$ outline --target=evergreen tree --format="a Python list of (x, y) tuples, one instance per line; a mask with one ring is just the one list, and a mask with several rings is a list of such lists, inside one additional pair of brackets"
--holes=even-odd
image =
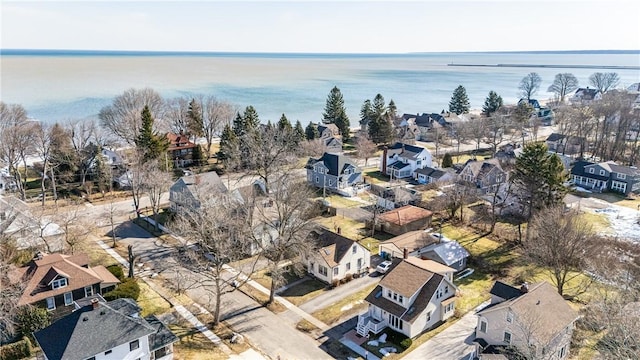
[(246, 134), (253, 132), (257, 130), (260, 123), (258, 115), (254, 107), (252, 106), (247, 106), (243, 114), (238, 113), (235, 118), (233, 122), (233, 130), (236, 136), (236, 137), (240, 138)]
[(203, 119), (202, 108), (200, 103), (195, 100), (197, 99), (192, 99), (189, 106), (187, 113), (187, 131), (189, 135), (196, 137), (200, 137), (204, 135), (203, 128), (204, 128)]
[(387, 112), (389, 118), (393, 121), (397, 116), (397, 107), (394, 102), (393, 99), (391, 99), (388, 105)]
[(283, 113), (277, 124), (279, 130), (292, 130), (292, 125), (290, 121), (287, 118), (284, 113)]
[(273, 124), (272, 124), (270, 120), (268, 120), (267, 123), (264, 128), (265, 132), (269, 133), (273, 133), (275, 128)]
[(325, 108), (323, 115), (323, 123), (328, 124), (335, 124), (339, 129), (344, 141), (348, 140), (350, 136), (350, 122), (346, 114), (346, 110), (342, 93), (337, 86), (334, 86), (327, 98)]
[(369, 123), (368, 130), (369, 138), (376, 144), (382, 144), (391, 142), (394, 137), (394, 130), (393, 125), (388, 116), (384, 98), (381, 94), (377, 94), (373, 101), (372, 110), (372, 119)]
[(483, 112), (486, 116), (490, 116), (492, 113), (496, 112), (499, 108), (503, 106), (503, 101), (502, 97), (497, 94), (496, 92), (492, 91), (490, 91), (486, 99), (485, 100), (483, 107)]
[(194, 148), (192, 155), (192, 159), (194, 163), (196, 166), (200, 166), (205, 163), (208, 157), (203, 148), (200, 144), (197, 144)]
[(312, 122), (310, 122), (307, 126), (305, 130), (305, 135), (307, 140), (313, 140), (320, 137), (319, 131), (318, 130), (317, 125)]
[(360, 111), (360, 124), (362, 125), (369, 124), (370, 121), (372, 121), (374, 112), (373, 107), (370, 100), (368, 98), (363, 104)]
[(521, 155), (517, 157), (512, 181), (517, 188), (520, 198), (521, 203), (524, 207), (524, 216), (528, 220), (543, 208), (556, 206), (560, 204), (566, 192), (564, 184), (568, 176), (560, 160), (556, 154), (548, 153), (545, 143), (533, 143), (525, 146)]
[(169, 144), (168, 139), (164, 136), (162, 136), (153, 131), (153, 126), (154, 120), (151, 114), (149, 107), (145, 106), (142, 112), (142, 122), (138, 137), (136, 139), (135, 143), (138, 149), (143, 155), (143, 160), (146, 161), (157, 159), (166, 154)]
[(450, 168), (453, 166), (453, 162), (452, 157), (450, 153), (445, 153), (442, 160), (442, 168)]
[(449, 111), (458, 115), (468, 113), (470, 109), (470, 105), (466, 90), (461, 84), (454, 91), (451, 99), (449, 105)]
[(96, 151), (95, 160), (94, 167), (95, 165), (93, 180), (97, 187), (100, 192), (104, 192), (111, 189), (112, 179), (112, 174), (110, 166), (104, 161), (104, 157), (102, 155), (102, 150), (101, 146), (97, 146)]
[(221, 135), (220, 140), (220, 149), (217, 155), (219, 161), (225, 161), (231, 157), (233, 153), (234, 154), (238, 144), (238, 138), (233, 130), (230, 125), (226, 124), (224, 128)]
[(306, 138), (306, 136), (304, 128), (302, 126), (300, 121), (298, 120), (297, 120), (294, 128), (294, 132), (296, 141), (296, 144), (298, 144)]

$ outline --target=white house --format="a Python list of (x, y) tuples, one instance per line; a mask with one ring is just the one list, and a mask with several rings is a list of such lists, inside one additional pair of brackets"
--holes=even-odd
[(368, 311), (358, 316), (357, 333), (362, 336), (367, 336), (370, 331), (377, 335), (387, 327), (404, 334), (409, 337), (414, 337), (432, 328), (451, 317), (454, 313), (457, 289), (452, 281), (452, 275), (455, 270), (441, 265), (434, 267), (433, 262), (409, 257), (396, 264), (383, 278), (378, 285), (364, 300), (369, 303)]
[(543, 358), (553, 360), (566, 359), (568, 355), (575, 321), (580, 317), (577, 312), (572, 309), (552, 285), (547, 282), (538, 283), (530, 286), (525, 283), (518, 289), (497, 281), (491, 290), (491, 305), (478, 312), (478, 323), (475, 334), (479, 359), (483, 359), (483, 354), (510, 354), (515, 351), (521, 353), (526, 358)]
[(200, 201), (201, 198), (210, 198), (213, 193), (226, 193), (228, 190), (215, 171), (210, 172), (181, 177), (169, 188), (170, 209), (174, 212), (179, 212), (181, 208), (191, 208), (196, 209), (201, 206)]
[(320, 280), (330, 284), (335, 281), (339, 281), (351, 274), (351, 276), (357, 276), (368, 273), (370, 265), (370, 251), (358, 243), (339, 234), (327, 230), (313, 231), (309, 236), (317, 241), (319, 248), (317, 252), (306, 258), (307, 271), (312, 275)]
[(398, 142), (384, 150), (380, 162), (380, 171), (394, 178), (403, 178), (414, 177), (415, 170), (432, 166), (432, 157), (430, 152), (426, 149), (418, 146), (405, 144)]
[[(56, 360), (60, 359), (71, 360), (169, 360), (173, 359), (173, 349), (172, 344), (179, 339), (163, 324), (153, 316), (142, 318), (138, 315), (139, 310), (128, 306), (113, 306), (108, 303), (101, 302), (98, 298), (93, 298), (91, 303), (54, 322), (49, 326), (33, 334), (44, 355), (45, 360)], [(133, 313), (125, 311), (131, 309)]]

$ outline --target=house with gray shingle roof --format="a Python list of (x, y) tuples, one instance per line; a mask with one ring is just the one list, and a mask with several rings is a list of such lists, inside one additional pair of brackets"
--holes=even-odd
[(488, 193), (492, 193), (498, 190), (501, 185), (507, 182), (508, 178), (508, 174), (504, 171), (500, 165), (499, 160), (495, 159), (483, 160), (485, 161), (470, 160), (467, 162), (462, 170), (458, 175), (458, 179), (465, 183), (477, 188), (479, 194), (483, 195)]
[(362, 183), (362, 171), (353, 161), (345, 155), (325, 152), (321, 158), (309, 158), (306, 166), (308, 183), (318, 188), (322, 188), (328, 191), (334, 192), (344, 196), (354, 196), (359, 190)]
[(358, 315), (357, 333), (362, 336), (367, 336), (370, 332), (377, 334), (388, 327), (409, 337), (413, 338), (424, 332), (433, 328), (450, 318), (454, 313), (457, 289), (451, 279), (452, 268), (442, 272), (443, 266), (432, 267), (430, 261), (411, 257), (402, 260), (391, 268), (376, 287), (364, 300), (370, 305), (366, 313)]
[(627, 195), (631, 193), (640, 191), (640, 172), (637, 168), (619, 165), (612, 161), (596, 163), (581, 160), (575, 163), (571, 170), (571, 179), (574, 184), (583, 188), (598, 192), (607, 191), (618, 192)]
[(443, 241), (433, 244), (421, 250), (420, 255), (423, 259), (429, 259), (450, 267), (458, 271), (460, 271), (466, 268), (467, 259), (470, 255), (469, 252), (456, 241)]
[(455, 170), (450, 168), (442, 169), (438, 169), (431, 167), (426, 167), (421, 169), (417, 169), (414, 173), (416, 181), (421, 184), (442, 183), (451, 182), (455, 181), (456, 177)]
[(154, 316), (143, 318), (136, 313), (131, 314), (126, 311), (132, 306), (120, 306), (129, 302), (121, 302), (115, 306), (111, 306), (111, 302), (103, 302), (96, 298), (89, 304), (54, 322), (49, 326), (33, 334), (44, 355), (46, 360), (81, 360), (110, 359), (171, 360), (173, 356), (173, 345), (178, 339), (161, 321)]
[(560, 296), (554, 286), (546, 282), (531, 285), (524, 284), (520, 289), (512, 287), (503, 283), (494, 285), (492, 289), (492, 303), (478, 312), (478, 323), (475, 333), (477, 345), (478, 359), (490, 359), (482, 355), (487, 352), (509, 355), (515, 352), (522, 354), (522, 358), (558, 360), (568, 358), (570, 345), (575, 322), (579, 317), (578, 313)]
[(309, 274), (324, 282), (331, 284), (335, 281), (339, 281), (345, 278), (349, 273), (352, 276), (358, 276), (362, 274), (368, 273), (370, 265), (370, 251), (357, 242), (336, 233), (326, 230), (312, 231), (310, 236), (318, 245), (318, 250), (313, 253), (306, 258), (307, 270)]
[(415, 170), (432, 166), (432, 157), (430, 152), (425, 148), (398, 142), (384, 149), (380, 163), (380, 171), (385, 174), (397, 179), (414, 177)]
[(201, 206), (200, 200), (203, 194), (211, 195), (214, 194), (223, 194), (228, 192), (226, 187), (215, 171), (198, 174), (185, 176), (178, 179), (169, 189), (170, 209), (174, 212), (180, 212), (182, 208), (197, 209)]

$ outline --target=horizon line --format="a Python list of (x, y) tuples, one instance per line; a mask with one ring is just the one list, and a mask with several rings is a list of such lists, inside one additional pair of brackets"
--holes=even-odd
[(363, 52), (296, 52), (276, 51), (272, 52), (258, 51), (226, 51), (192, 50), (138, 50), (70, 49), (50, 49), (38, 48), (36, 49), (0, 48), (0, 55), (58, 54), (113, 55), (226, 55), (411, 55), (434, 54), (485, 54), (489, 53), (498, 54), (595, 54), (640, 54), (640, 49), (598, 49), (576, 50), (499, 50), (477, 51), (436, 51), (383, 53)]

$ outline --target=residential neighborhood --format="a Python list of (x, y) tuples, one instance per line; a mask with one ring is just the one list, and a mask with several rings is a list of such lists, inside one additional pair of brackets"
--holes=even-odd
[[(252, 105), (230, 116), (213, 141), (190, 128), (155, 131), (148, 106), (140, 110), (142, 122), (133, 146), (120, 148), (89, 144), (80, 154), (40, 159), (27, 166), (14, 160), (3, 174), (0, 201), (0, 235), (3, 297), (2, 348), (16, 359), (379, 359), (560, 359), (635, 358), (638, 348), (625, 334), (640, 334), (637, 324), (623, 321), (637, 304), (640, 225), (640, 176), (637, 144), (621, 140), (614, 146), (616, 134), (589, 134), (567, 125), (586, 106), (632, 99), (619, 89), (590, 96), (589, 87), (558, 104), (523, 98), (518, 105), (501, 105), (501, 110), (470, 113), (430, 109), (422, 113), (398, 115), (385, 104), (383, 113), (364, 112), (359, 127), (345, 127), (340, 111), (304, 129), (283, 116), (277, 123), (261, 123)], [(630, 103), (594, 123), (597, 127), (630, 118)], [(539, 122), (539, 110), (553, 109), (554, 123)], [(337, 86), (326, 101), (339, 97)]]

